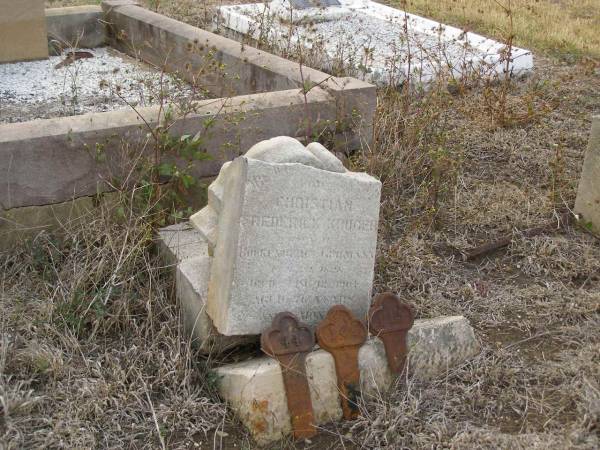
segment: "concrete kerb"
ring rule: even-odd
[[[353,79],[336,79],[316,70],[303,68],[304,76],[316,85],[304,96],[299,68],[297,64],[210,33],[148,11],[129,2],[104,2],[105,9],[109,6],[108,19],[115,19],[127,29],[144,28],[159,44],[160,51],[167,51],[171,41],[180,46],[187,39],[206,39],[232,71],[241,71],[239,87],[242,92],[258,92],[270,89],[288,88],[278,91],[216,99],[200,102],[198,113],[181,118],[170,128],[173,135],[194,134],[206,124],[206,120],[218,119],[206,138],[205,146],[213,160],[198,162],[193,175],[200,177],[215,175],[223,162],[242,153],[255,143],[278,135],[301,136],[305,134],[307,121],[313,122],[312,133],[332,135],[346,148],[358,145],[359,137],[369,140],[375,106],[375,87]],[[1,210],[59,203],[112,190],[110,182],[120,174],[128,162],[122,148],[124,140],[131,146],[146,142],[148,131],[145,122],[152,126],[157,124],[159,108],[128,109],[69,117],[0,125],[0,203]],[[97,25],[105,22],[96,6],[49,9],[47,14],[51,29],[65,41],[81,35],[101,41],[103,37]],[[359,128],[340,131],[342,121],[362,115]],[[149,50],[133,54],[151,62],[153,57]]]
[[[103,21],[103,14],[100,6],[90,5],[79,6],[45,9],[49,46],[55,53],[66,47],[72,46],[76,48],[94,48],[106,45],[107,41],[106,31]]]
[[[0,125],[0,177],[3,181],[0,187],[0,206],[4,209],[64,202],[82,196],[88,196],[113,189],[111,182],[120,179],[131,165],[131,159],[127,153],[143,147],[148,140],[149,126],[154,127],[158,124],[161,108],[157,106],[132,110],[122,110],[109,113],[94,113],[70,117]],[[240,148],[248,148],[256,142],[281,134],[295,136],[303,134],[305,117],[305,100],[298,90],[285,91],[234,97],[230,99],[205,100],[197,104],[197,112],[177,120],[170,128],[171,135],[195,134],[204,129],[207,120],[218,119],[208,131],[203,146],[212,158],[194,166],[193,175],[199,178],[216,175],[223,162],[238,156]],[[324,90],[317,89],[308,94],[311,120],[330,118],[335,121],[336,103]],[[232,126],[235,122],[242,125]]]

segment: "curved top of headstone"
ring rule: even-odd
[[[345,168],[339,159],[320,144],[316,143],[312,143],[307,147],[297,140],[291,137],[283,136],[279,136],[257,143],[245,153],[245,157],[272,163],[299,163],[305,165],[332,172],[345,172]]]

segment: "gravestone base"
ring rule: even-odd
[[[189,221],[160,229],[157,237],[159,252],[166,266],[171,267],[175,271],[176,294],[177,300],[181,313],[181,320],[185,330],[194,344],[204,353],[218,354],[237,346],[252,343],[258,343],[259,336],[224,336],[217,331],[206,312],[206,301],[212,258],[208,253],[208,243],[203,235],[189,224]]]
[[[259,445],[264,445],[282,438],[292,432],[281,368],[275,359],[263,357],[239,363],[222,366],[215,371],[221,396],[235,412]],[[408,335],[409,354],[407,362],[411,379],[422,381],[434,379],[479,353],[480,346],[467,319],[461,316],[416,320]],[[306,370],[316,425],[341,420],[342,414],[333,355],[323,350],[317,350],[307,355]],[[359,363],[362,397],[367,400],[371,395],[377,396],[394,386],[395,379],[389,369],[383,343],[377,338],[370,338],[359,350]]]

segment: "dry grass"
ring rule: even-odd
[[[382,3],[388,3],[410,12],[430,17],[439,21],[466,28],[504,41],[511,32],[505,9],[509,7],[513,11],[514,27],[513,31],[517,45],[568,58],[585,56],[600,57],[600,36],[597,31],[600,27],[600,3],[596,0],[387,0]]]
[[[467,264],[453,255],[452,247],[466,248],[514,229],[547,221],[560,208],[572,206],[592,115],[600,110],[600,79],[593,66],[565,64],[537,56],[535,73],[527,79],[496,85],[471,80],[451,92],[441,83],[422,95],[380,91],[375,145],[365,147],[352,163],[380,177],[384,186],[376,275],[376,290],[392,289],[416,306],[420,318],[462,313],[471,321],[482,343],[482,354],[430,384],[402,380],[390,394],[364,400],[358,421],[327,425],[316,440],[302,448],[485,448],[594,449],[600,447],[600,241],[575,227],[556,234],[527,239],[518,236],[508,248]],[[201,444],[203,448],[253,448],[248,438],[214,395],[209,369],[213,363],[190,350],[179,326],[169,271],[162,270],[151,245],[152,217],[141,212],[115,224],[107,215],[90,218],[88,225],[65,224],[66,240],[60,244],[49,236],[0,257],[0,307],[2,311],[0,366],[1,444],[6,448],[67,447],[183,448]],[[560,32],[553,24],[560,5],[595,7],[596,2],[540,2],[534,8],[543,26],[517,32],[517,43],[539,49],[556,48],[545,31]],[[465,2],[414,1],[414,7],[428,5],[437,19],[459,21],[470,15],[487,17],[474,25],[493,34],[503,26],[492,14],[457,7]],[[194,24],[202,20],[203,2],[184,0],[160,5],[177,18]],[[574,36],[555,53],[595,55],[597,50],[579,47]],[[505,88],[504,120],[500,121],[495,95]],[[583,22],[579,36],[592,36],[595,28]],[[293,442],[280,442],[271,448],[294,447]]]
[[[148,216],[141,212],[115,224],[110,210],[103,210],[101,215],[91,214],[82,221],[64,224],[65,235],[58,241],[47,235],[40,235],[31,246],[1,256],[0,303],[1,318],[0,372],[1,448],[133,448],[165,446],[176,447],[178,442],[205,438],[226,416],[225,406],[216,399],[204,358],[196,355],[181,332],[178,307],[172,301],[172,280],[152,251],[152,231]]]

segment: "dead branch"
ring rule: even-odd
[[[516,236],[531,237],[563,229],[574,221],[575,217],[570,211],[560,213],[559,217],[542,225],[521,231],[515,230],[511,233],[503,236],[496,240],[460,252],[464,261],[471,261],[481,256],[507,246],[512,243]]]

